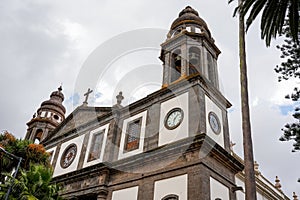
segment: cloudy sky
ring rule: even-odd
[[[238,144],[233,149],[242,156],[242,146],[240,114],[237,20],[231,16],[235,5],[228,6],[226,0],[176,0],[151,1],[143,0],[104,0],[76,1],[66,0],[62,1],[14,0],[1,0],[0,5],[0,59],[1,73],[0,86],[1,90],[0,109],[1,115],[0,126],[1,130],[8,130],[19,137],[24,137],[26,130],[26,125],[42,101],[47,100],[51,92],[55,90],[62,84],[68,114],[83,101],[83,93],[89,87],[95,90],[88,105],[95,106],[109,106],[115,102],[114,96],[120,90],[124,91],[125,98],[124,103],[132,102],[145,95],[160,88],[162,68],[158,58],[160,45],[165,39],[164,34],[183,8],[189,5],[196,9],[208,25],[216,44],[222,52],[218,61],[219,72],[221,89],[225,96],[233,105],[229,112],[229,122],[232,141]],[[300,164],[299,153],[291,153],[292,144],[277,141],[281,134],[280,130],[285,123],[292,120],[290,116],[293,105],[288,101],[284,100],[284,96],[292,90],[293,82],[278,83],[274,68],[280,61],[280,52],[276,50],[275,45],[281,41],[274,42],[270,48],[265,48],[264,42],[260,40],[259,23],[256,22],[247,34],[247,51],[253,139],[255,155],[255,159],[260,165],[261,172],[273,183],[276,175],[280,178],[284,190],[289,197],[295,190],[300,196],[300,184],[296,182],[300,174],[298,168]],[[102,56],[111,59],[98,61],[97,66],[90,66],[94,59]],[[117,41],[122,38],[128,39],[126,44],[122,43],[119,48]]]

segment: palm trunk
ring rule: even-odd
[[[244,16],[240,14],[239,17],[239,45],[240,67],[240,73],[241,95],[242,121],[243,137],[244,157],[244,161],[245,169],[244,167],[245,175],[245,191],[246,195],[245,200],[256,200],[256,185],[255,181],[254,168],[253,151],[251,133],[250,116],[249,109],[248,94],[247,71],[246,59],[245,40]],[[243,3],[244,0],[239,0],[239,6]]]

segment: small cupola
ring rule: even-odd
[[[198,12],[191,7],[189,6],[188,6],[180,12],[178,18],[172,23],[169,34],[170,32],[171,37],[176,35],[182,31],[183,30],[185,30],[189,32],[200,33],[204,33],[210,38],[211,38],[211,34],[205,21],[201,18],[199,16]]]
[[[64,96],[62,92],[62,87],[60,86],[57,91],[52,92],[50,96],[50,99],[43,102],[42,102],[41,106],[37,111],[37,116],[49,118],[54,121],[60,123],[63,119],[64,121],[65,115],[64,117],[66,110],[62,103],[64,100]]]
[[[25,139],[28,139],[36,142],[37,143],[42,142],[48,136],[50,131],[56,128],[65,118],[66,109],[65,108],[62,104],[64,100],[64,96],[62,92],[62,87],[60,86],[57,91],[52,92],[49,100],[44,101],[38,109],[36,113],[34,113],[33,117],[27,124],[28,127],[27,132]]]

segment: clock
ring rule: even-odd
[[[62,168],[66,168],[70,166],[74,160],[76,156],[77,152],[77,148],[76,144],[72,143],[74,144],[70,144],[64,151],[61,158],[60,164]]]
[[[182,109],[180,108],[174,108],[168,112],[165,118],[164,123],[165,127],[170,130],[177,128],[182,122],[183,120],[184,114]]]
[[[221,126],[218,116],[213,112],[209,112],[208,117],[209,122],[210,126],[214,133],[218,135],[219,133],[220,135],[221,130]]]

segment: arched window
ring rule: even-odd
[[[34,143],[37,144],[39,144],[40,140],[42,139],[43,131],[42,129],[38,129],[36,132],[34,139]]]
[[[190,48],[189,49],[189,75],[194,74],[200,73],[200,49],[196,47],[192,47]]]
[[[208,74],[208,78],[214,85],[215,83],[215,79],[214,81],[215,73],[213,59],[212,54],[211,56],[210,52],[207,52],[207,64]]]
[[[167,195],[160,200],[179,200],[179,196],[175,194],[170,194],[168,195]]]
[[[179,49],[175,50],[172,54],[171,61],[171,82],[172,82],[180,78],[181,74],[182,59],[181,55],[181,51]]]

